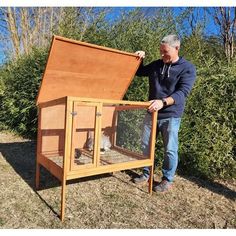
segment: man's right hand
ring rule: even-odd
[[[143,51],[136,51],[135,54],[141,58],[144,59],[145,57],[145,52]]]

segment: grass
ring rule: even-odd
[[[149,196],[147,185],[140,186],[136,186],[131,180],[132,175],[136,175],[140,170],[117,172],[113,174],[100,175],[71,181],[67,183],[66,204],[66,217],[64,222],[61,222],[58,217],[60,210],[60,183],[45,170],[41,169],[41,190],[36,192],[34,189],[35,167],[35,155],[36,143],[30,140],[26,140],[8,133],[0,132],[0,177],[1,181],[0,188],[0,228],[72,228],[82,229],[86,228],[95,229],[117,229],[122,228],[143,229],[150,228],[154,229],[159,228],[183,228],[187,229],[192,228],[236,228],[236,181],[218,181],[210,182],[196,178],[192,176],[176,176],[173,189],[169,192],[162,194],[153,193]],[[160,175],[156,174],[155,179],[160,181]]]

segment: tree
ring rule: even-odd
[[[218,8],[214,8],[214,12],[213,16],[216,24],[219,26],[220,30],[220,34],[223,41],[224,48],[224,52],[228,62],[231,61],[234,56],[234,46],[236,30],[236,7],[216,7]]]
[[[22,54],[27,54],[31,51],[34,46],[40,47],[44,47],[49,44],[49,40],[54,32],[57,28],[62,17],[61,13],[60,8],[41,7],[22,7],[18,8],[12,7],[5,8],[0,8],[0,41],[2,45],[5,49],[5,53],[7,53],[10,58],[18,58]]]
[[[86,8],[80,7],[19,7],[0,8],[0,42],[6,54],[11,58],[17,59],[21,54],[28,54],[32,51],[33,47],[44,48],[49,45],[52,35],[55,34],[75,39],[83,40],[87,36],[99,28],[100,26],[105,25],[105,18],[106,14],[109,10],[109,8],[95,8],[89,7]]]

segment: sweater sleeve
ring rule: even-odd
[[[171,96],[174,100],[176,105],[177,104],[184,103],[185,98],[187,97],[191,90],[195,81],[196,77],[196,70],[194,66],[192,65],[190,65],[182,74],[178,83],[175,91]]]
[[[152,63],[149,64],[144,66],[143,63],[143,61],[142,61],[136,73],[137,76],[149,76],[150,70],[151,72],[152,64]]]

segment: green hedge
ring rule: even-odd
[[[185,114],[183,118],[180,133],[180,164],[179,169],[185,173],[210,178],[236,178],[236,122],[235,118],[236,110],[235,102],[236,98],[236,79],[234,75],[230,75],[225,70],[223,74],[218,73],[215,75],[210,73],[203,76],[199,76],[191,94],[188,99],[186,106]]]
[[[186,174],[210,178],[236,178],[236,131],[236,123],[235,119],[236,109],[235,103],[236,97],[236,79],[232,70],[226,67],[218,71],[208,68],[204,70],[203,68],[199,69],[201,72],[187,101],[185,112],[182,121],[179,140],[180,144],[179,149],[179,155],[180,161],[178,171]],[[34,50],[32,54],[21,58],[17,61],[6,65],[0,70],[0,124],[2,129],[7,128],[27,137],[35,138],[37,129],[37,110],[35,104],[39,86],[45,66],[47,55],[47,50]],[[148,80],[144,78],[135,78],[125,96],[125,99],[134,100],[147,100]],[[156,151],[159,167],[162,157],[162,151],[160,151],[161,142],[159,139]]]
[[[44,71],[47,54],[47,50],[38,50],[34,49],[32,53],[27,56],[23,56],[16,61],[5,65],[0,71],[0,80],[2,85],[1,88],[4,87],[4,91],[0,92],[0,100],[1,104],[0,115],[0,125],[1,129],[6,129],[6,128],[18,133],[23,136],[32,138],[36,138],[37,124],[37,117],[36,98],[38,91],[39,85]]]

